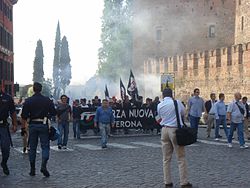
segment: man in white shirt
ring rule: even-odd
[[[160,123],[162,127],[161,137],[163,157],[163,163],[164,179],[165,187],[173,187],[173,184],[171,178],[171,164],[170,164],[173,152],[174,149],[177,156],[180,178],[180,183],[182,188],[185,188],[192,187],[192,184],[188,182],[187,173],[187,167],[185,157],[185,151],[184,146],[181,146],[177,145],[176,136],[177,122],[175,108],[172,94],[172,90],[168,88],[166,88],[163,92],[163,96],[164,98],[162,102],[157,106],[157,111],[160,118],[162,119]],[[179,113],[179,117],[184,116],[185,112],[185,108],[181,102],[177,100],[178,109]],[[180,124],[183,125],[182,118],[180,118]]]
[[[244,115],[246,110],[244,105],[243,104],[240,100],[242,98],[241,93],[237,92],[234,95],[235,99],[228,105],[227,113],[227,117],[230,122],[230,129],[228,137],[228,147],[232,148],[232,139],[234,131],[237,127],[238,139],[240,144],[240,148],[243,149],[247,149],[248,147],[245,143],[244,137],[243,128]]]

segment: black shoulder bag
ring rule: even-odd
[[[244,115],[245,111],[238,103],[239,102],[234,103],[237,105],[239,110],[240,110],[241,114]]]
[[[178,128],[176,131],[176,135],[177,143],[178,145],[183,146],[190,145],[196,142],[197,140],[197,130],[194,128],[188,127],[185,125],[182,127],[181,127],[179,114],[178,109],[178,105],[176,100],[174,100],[174,104],[175,108],[177,122]]]

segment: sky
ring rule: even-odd
[[[98,66],[98,49],[101,45],[100,41],[101,29],[101,17],[103,12],[104,4],[103,0],[23,0],[19,0],[13,9],[14,38],[14,51],[15,81],[16,82],[22,85],[32,83],[33,73],[33,64],[35,56],[36,43],[40,38],[43,42],[44,62],[44,66],[45,78],[52,78],[54,51],[56,30],[58,19],[60,23],[61,37],[66,36],[69,44],[69,50],[72,68],[72,75],[71,84],[74,85],[83,84],[91,77],[95,74]]]

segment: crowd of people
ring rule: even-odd
[[[57,112],[56,111],[56,115],[51,117],[51,121],[58,124],[57,128],[58,128],[60,135],[58,141],[58,149],[67,149],[68,138],[69,136],[70,122],[72,122],[73,136],[76,139],[80,139],[82,134],[87,134],[87,129],[81,129],[80,121],[82,117],[81,114],[87,109],[94,110],[102,106],[103,102],[97,95],[91,100],[87,100],[86,98],[76,99],[71,102],[69,97],[63,94],[60,99],[56,101],[51,97],[50,99],[53,103]],[[160,102],[159,97],[155,97],[155,99],[146,98],[145,104],[143,101],[143,97],[139,96],[137,100],[129,99],[129,96],[126,96],[125,101],[119,100],[114,96],[107,100],[108,105],[111,109],[120,108],[133,108],[138,107],[147,108],[152,108],[155,114],[157,110],[157,106]],[[22,128],[21,134],[23,137],[23,152],[27,153],[29,149],[29,141],[28,143],[29,134],[28,125]],[[102,135],[103,132],[101,131],[100,126],[94,126],[93,131],[94,135],[98,135],[98,134]],[[22,98],[14,105],[22,110],[25,101]],[[107,133],[108,135],[115,134],[117,130],[113,127],[110,128]],[[119,133],[129,134],[129,128],[125,128],[121,131]],[[149,132],[153,133],[153,129],[143,129],[144,134]],[[159,125],[157,128],[157,135],[160,131]],[[139,132],[138,128],[135,132]],[[21,110],[20,114],[23,112]]]
[[[186,105],[182,100],[182,103],[185,108],[185,119],[189,120],[190,126],[198,130],[201,117],[204,119],[207,126],[207,138],[211,138],[211,131],[214,127],[214,138],[217,142],[222,137],[220,134],[220,127],[222,124],[226,138],[228,139],[229,147],[231,147],[231,140],[233,136],[231,132],[237,128],[238,128],[238,136],[242,148],[246,148],[244,138],[250,140],[250,137],[248,129],[249,123],[249,109],[246,96],[241,99],[240,93],[236,94],[235,102],[237,101],[236,105],[232,104],[226,105],[224,101],[225,97],[224,93],[220,93],[216,101],[216,94],[212,92],[210,95],[210,99],[205,101],[204,99],[200,97],[200,91],[197,87],[192,94]],[[70,123],[72,121],[73,135],[75,139],[80,139],[82,133],[87,133],[87,130],[81,129],[80,121],[81,119],[81,115],[86,108],[91,109],[96,109],[102,106],[103,101],[96,95],[92,100],[88,100],[85,98],[77,99],[73,100],[72,104],[70,105],[69,99],[66,95],[62,95],[58,101],[52,100],[57,111],[56,115],[51,118],[57,123],[60,134],[58,141],[58,149],[67,149],[67,144],[69,135]],[[154,100],[146,97],[145,104],[142,96],[138,96],[137,100],[131,99],[127,95],[124,101],[119,100],[114,96],[106,101],[111,109],[120,108],[130,108],[139,107],[152,108],[156,117],[157,115],[157,107],[160,102],[160,98],[157,96]],[[244,111],[242,129],[237,124],[228,130],[227,125],[229,123],[229,119],[233,118],[234,121],[236,117],[241,111],[241,107]],[[22,151],[27,152],[28,144],[28,130],[26,125],[26,129],[22,131],[24,147]],[[95,135],[103,133],[97,125],[92,129]],[[113,134],[117,131],[114,126],[108,129],[107,135]],[[153,129],[146,129],[142,131],[145,133],[153,132]],[[122,133],[128,134],[130,129],[124,128]],[[160,126],[157,129],[157,135],[161,132]],[[20,100],[17,105],[22,106],[23,102]],[[227,110],[231,110],[231,112],[227,112]]]
[[[225,97],[224,93],[220,93],[218,101],[216,99],[216,94],[212,92],[210,95],[210,100],[204,101],[200,96],[200,91],[197,87],[194,91],[193,96],[189,100],[187,106],[187,110],[188,118],[190,122],[190,126],[196,129],[198,134],[198,126],[203,113],[204,111],[204,118],[206,122],[207,126],[207,138],[210,138],[211,134],[211,128],[215,126],[215,140],[218,141],[222,137],[219,133],[220,125],[222,125],[225,133],[225,136],[228,141],[228,147],[232,147],[232,142],[234,130],[238,129],[237,130],[240,148],[249,148],[245,143],[245,138],[250,140],[248,127],[249,125],[249,106],[247,102],[247,98],[245,95],[242,99],[241,93],[237,92],[234,95],[234,99],[227,106],[224,101]],[[230,125],[229,131],[227,126],[228,122]]]
[[[214,124],[215,128],[215,140],[218,141],[222,137],[219,133],[219,126],[222,125],[227,139],[229,149],[233,147],[232,142],[234,131],[237,129],[239,144],[241,149],[246,149],[249,147],[245,145],[244,132],[248,140],[249,138],[249,133],[248,129],[249,121],[249,108],[247,102],[247,97],[242,98],[241,93],[237,92],[234,95],[234,100],[226,106],[225,101],[225,95],[220,92],[218,101],[216,101],[216,94],[211,92],[210,99],[205,102],[203,98],[200,97],[200,91],[197,87],[192,95],[187,104],[187,109],[185,109],[183,103],[177,100],[175,107],[174,103],[172,90],[168,88],[163,91],[163,101],[158,106],[157,110],[160,117],[162,119],[160,123],[162,127],[161,136],[163,159],[164,182],[166,188],[173,187],[173,184],[171,176],[171,166],[170,164],[173,152],[174,150],[177,157],[181,187],[192,187],[192,184],[188,180],[187,164],[185,158],[185,147],[177,144],[176,131],[178,129],[177,120],[177,116],[181,117],[179,123],[181,127],[185,124],[183,120],[186,115],[191,127],[196,130],[197,136],[200,119],[203,113],[207,124],[207,138],[209,138],[211,134],[211,129]],[[227,120],[230,124],[230,129],[227,128]]]
[[[127,95],[124,101],[118,100],[114,97],[101,100],[97,95],[93,100],[79,99],[74,100],[72,106],[69,103],[69,99],[66,95],[62,95],[56,104],[49,98],[41,95],[42,87],[41,83],[34,83],[33,87],[34,95],[26,99],[22,106],[21,119],[22,117],[22,124],[21,133],[24,138],[24,153],[29,146],[30,176],[35,176],[36,151],[38,143],[38,138],[40,138],[42,153],[42,163],[40,171],[45,177],[49,177],[50,173],[47,169],[47,162],[49,158],[50,143],[49,138],[50,122],[54,116],[58,126],[59,134],[57,145],[59,150],[67,148],[69,132],[69,125],[72,120],[73,124],[73,130],[74,138],[79,139],[81,134],[80,125],[81,115],[86,108],[96,110],[94,122],[95,131],[99,129],[101,137],[101,146],[103,149],[107,148],[108,136],[111,128],[115,128],[115,118],[112,109],[117,108],[127,108],[139,107],[152,108],[155,116],[159,116],[161,128],[161,135],[163,158],[164,179],[166,188],[173,186],[170,173],[170,162],[173,151],[176,150],[178,163],[180,172],[181,187],[192,187],[192,184],[188,182],[184,147],[177,145],[175,131],[177,128],[176,114],[172,91],[169,87],[163,91],[163,98],[161,102],[158,96],[154,100],[147,98],[145,103],[143,103],[143,97],[139,96],[137,100],[130,100]],[[234,132],[237,128],[238,137],[240,148],[245,149],[249,147],[245,143],[245,139],[250,139],[248,130],[249,120],[249,107],[247,101],[247,97],[242,97],[239,92],[235,92],[233,101],[227,105],[224,103],[225,95],[221,92],[217,101],[215,92],[210,94],[210,99],[205,101],[200,95],[200,90],[196,88],[187,103],[186,108],[183,102],[177,100],[178,111],[181,118],[180,124],[184,125],[185,116],[189,121],[191,127],[197,130],[197,137],[200,119],[203,115],[207,125],[207,138],[210,138],[212,126],[215,128],[214,135],[216,142],[222,137],[219,133],[220,125],[222,125],[228,142],[228,147],[231,148]],[[9,151],[12,144],[7,121],[9,114],[12,118],[12,129],[14,133],[17,128],[14,100],[9,96],[0,90],[1,105],[0,108],[0,135],[1,143],[2,159],[1,164],[4,174],[9,175],[9,170],[7,164],[9,156]],[[229,121],[230,129],[226,128]]]

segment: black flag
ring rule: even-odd
[[[107,87],[107,85],[105,85],[105,99],[109,100],[110,99],[109,94]]]
[[[126,97],[126,89],[120,77],[120,89],[121,99],[124,101]]]
[[[132,70],[130,70],[130,75],[128,85],[127,91],[128,93],[131,97],[133,99],[137,100],[138,98],[138,91],[137,86],[135,80],[135,78],[132,72]]]

